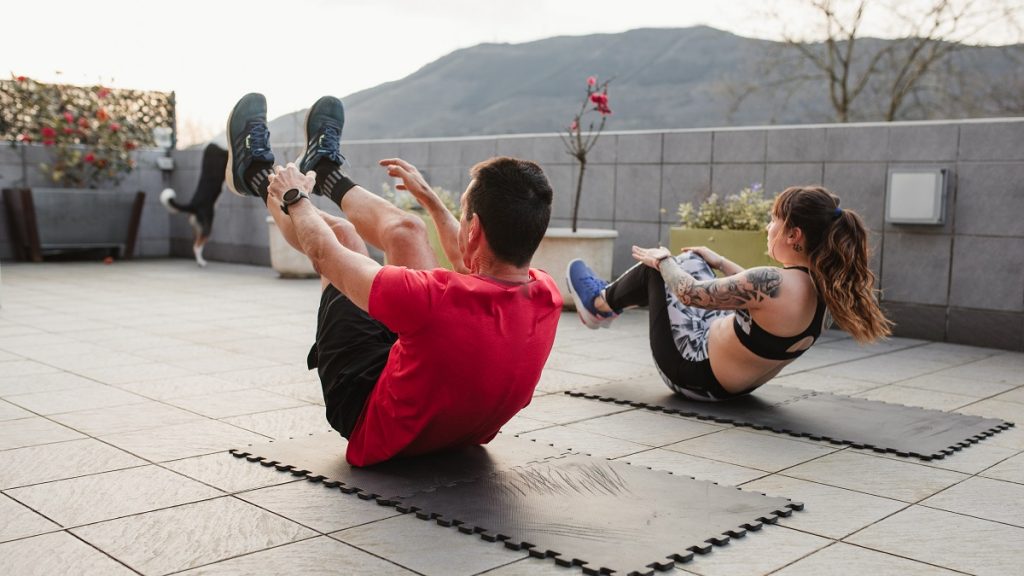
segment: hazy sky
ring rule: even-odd
[[[4,4],[4,48],[0,52],[0,73],[30,76],[40,80],[176,91],[181,138],[188,141],[190,133],[219,131],[232,104],[244,93],[255,90],[267,95],[270,118],[306,107],[322,94],[343,96],[388,81],[399,79],[453,50],[487,42],[518,43],[552,36],[618,32],[641,27],[683,27],[704,24],[747,36],[779,38],[778,26],[767,26],[763,8],[767,3],[785,12],[790,26],[811,21],[785,7],[795,1],[771,2],[748,0],[297,0],[88,0],[20,0]]]

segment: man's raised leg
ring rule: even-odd
[[[343,211],[362,239],[384,251],[389,263],[416,269],[430,269],[438,267],[438,260],[428,242],[425,223],[420,218],[404,211],[352,182],[340,169],[344,159],[340,153],[340,140],[344,122],[344,110],[340,99],[326,96],[316,101],[307,114],[305,127],[307,139],[306,147],[299,161],[299,168],[304,173],[315,169],[318,179],[313,192],[330,197]]]

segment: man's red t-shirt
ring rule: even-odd
[[[400,455],[414,455],[448,448],[489,442],[506,422],[529,403],[553,344],[562,304],[560,293],[553,279],[543,271],[530,269],[531,282],[521,285],[512,285],[485,277],[460,274],[441,269],[425,271],[385,265],[374,279],[369,296],[369,314],[399,335],[381,375],[349,439],[347,461],[356,466],[370,465]]]

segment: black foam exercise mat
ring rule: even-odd
[[[487,446],[474,446],[427,456],[399,459],[368,467],[360,468],[349,465],[344,458],[348,442],[337,433],[332,432],[291,439],[268,442],[231,450],[233,455],[316,481],[321,481],[330,486],[337,486],[345,493],[356,493],[360,498],[373,499],[386,506],[401,497],[453,483],[471,480],[502,470],[551,457],[563,455],[566,451],[543,444],[500,434]]]
[[[723,545],[752,531],[804,507],[801,503],[632,465],[581,455],[568,455],[501,471],[471,482],[449,486],[403,498],[396,508],[459,530],[492,541],[500,541],[512,549],[527,549],[531,556],[552,558],[562,566],[580,566],[586,574],[651,574],[656,570],[670,570],[676,563],[690,560],[694,553],[709,553],[714,545]]]
[[[929,460],[943,458],[1014,425],[1003,420],[953,413],[781,386],[766,386],[747,395],[720,402],[704,402],[687,399],[675,394],[661,383],[619,381],[566,392],[567,395],[627,405],[723,423],[738,425],[883,452]]]

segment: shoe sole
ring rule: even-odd
[[[602,327],[601,319],[589,312],[583,304],[579,296],[573,288],[569,272],[573,262],[571,261],[566,269],[566,282],[569,293],[575,305],[576,311],[581,321],[588,329],[596,330]]]
[[[248,198],[255,195],[239,191],[234,180],[233,167],[233,150],[234,144],[231,137],[231,122],[234,114],[237,108],[237,103],[229,115],[226,126],[226,133],[228,141],[228,156],[227,165],[225,171],[225,181],[229,190],[237,196]]]

